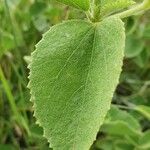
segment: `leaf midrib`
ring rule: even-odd
[[[91,33],[89,32],[93,29],[93,25],[91,28],[87,30],[87,31],[83,37],[79,44],[71,54],[71,56],[70,54],[66,62],[62,68],[58,73],[56,77],[55,76],[56,80],[55,81],[54,80],[55,84],[52,88],[52,91],[51,91],[49,99],[50,99],[54,89],[56,85],[56,82],[59,80],[57,80],[59,77],[61,73],[65,68],[69,62],[70,58],[75,54],[76,50],[78,50],[78,49],[81,45],[83,41],[87,35],[89,33]],[[84,86],[85,85],[80,85],[80,86],[76,91],[75,89],[75,93],[74,91],[72,95],[71,93],[70,99],[69,97],[68,102],[71,98],[78,90]],[[51,132],[51,133],[56,129],[59,122],[61,118],[61,116],[59,116],[59,118],[57,122],[58,122],[55,126],[55,127]],[[64,112],[63,110],[61,114],[62,116]],[[64,104],[67,106],[69,105]],[[65,107],[64,111],[65,109],[66,109]]]

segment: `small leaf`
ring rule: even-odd
[[[90,0],[56,0],[67,5],[73,6],[73,7],[87,11],[89,9],[90,5]]]
[[[120,136],[114,136],[107,135],[103,136],[101,138],[101,136],[98,138],[97,139],[94,143],[92,147],[94,149],[89,149],[92,150],[114,150],[114,146],[115,148],[115,150],[133,150],[134,148],[135,147],[131,144],[130,143],[127,139],[123,138],[126,136],[124,136],[120,138]]]
[[[127,7],[134,4],[135,2],[132,0],[102,0],[101,5],[101,13],[103,17],[105,15],[108,14],[115,12],[119,10]]]
[[[101,139],[101,138],[96,140],[93,146],[93,149],[91,150],[98,150],[96,149],[100,150],[98,149],[102,150],[100,149],[105,150],[112,150],[114,146],[114,143],[113,142],[117,139],[110,138],[112,137],[108,138],[107,137],[103,139]]]
[[[144,36],[144,38],[149,40],[150,38],[150,25],[148,24],[144,29],[143,38]]]
[[[138,66],[142,68],[146,67],[149,62],[149,49],[147,48],[148,49],[145,48],[138,56],[133,59],[133,60]]]
[[[150,148],[150,130],[149,130],[145,132],[144,132],[143,136],[140,138],[138,147],[140,148],[137,150],[149,150]]]
[[[133,150],[134,148],[134,146],[130,144],[131,143],[124,141],[126,140],[120,140],[119,142],[119,140],[115,142],[115,150]]]
[[[108,133],[112,135],[122,135],[120,136],[126,135],[133,136],[133,135],[137,136],[139,135],[138,132],[137,132],[130,126],[124,121],[123,121],[117,120],[119,121],[109,122],[108,124],[108,122],[104,124],[103,129],[102,127],[102,131]]]
[[[107,119],[105,121],[103,126],[102,127],[102,131],[103,131],[110,134],[114,135],[118,135],[125,136],[123,135],[135,136],[139,136],[141,133],[141,128],[137,120],[132,116],[128,113],[124,111],[119,110],[117,107],[112,107],[107,116]]]
[[[31,90],[31,98],[34,103],[35,114],[37,121],[44,129],[44,135],[48,140],[54,150],[67,150],[71,149],[78,150],[85,150],[89,149],[95,139],[100,126],[103,122],[105,116],[110,107],[112,97],[120,75],[123,58],[123,51],[125,44],[125,38],[124,25],[120,19],[112,17],[114,18],[108,18],[99,23],[93,24],[79,20],[66,22],[52,27],[43,37],[36,47],[36,51],[32,55],[32,61],[29,67],[30,69],[30,81],[29,86]]]
[[[138,105],[140,106],[136,106],[135,109],[137,111],[147,118],[148,119],[150,120],[150,107],[143,105]]]
[[[127,37],[126,40],[125,57],[126,56],[128,58],[132,58],[138,56],[142,51],[143,49],[144,51],[144,42],[140,39],[136,38],[132,35],[131,37],[131,35]]]

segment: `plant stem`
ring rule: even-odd
[[[120,18],[124,18],[134,15],[143,11],[145,11],[149,9],[150,9],[150,0],[144,0],[143,3],[140,4],[130,9],[120,13],[116,14],[115,15],[115,16],[119,16]]]
[[[101,7],[100,9],[101,5],[101,1],[99,0],[92,0],[91,5],[90,11],[88,12],[86,12],[87,17],[90,21],[95,22],[99,22],[100,20],[100,11]]]
[[[16,107],[15,101],[12,94],[6,79],[2,70],[1,65],[0,67],[0,79],[2,83],[3,87],[5,91],[10,105],[13,112],[15,116],[17,116],[18,119],[19,114],[17,110],[17,105]]]
[[[2,69],[0,65],[0,79],[2,83],[4,89],[6,93],[6,95],[8,99],[10,106],[14,115],[15,115],[17,123],[22,124],[23,126],[26,130],[28,134],[29,135],[30,135],[30,131],[28,126],[21,114],[18,112],[17,107],[15,103],[15,100],[12,93],[6,78],[5,77]]]

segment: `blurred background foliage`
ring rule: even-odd
[[[67,19],[77,19],[79,18],[84,19],[85,15],[80,11],[58,3],[51,0],[0,0],[0,150],[45,150],[49,149],[46,139],[42,137],[42,129],[35,124],[35,119],[33,116],[33,110],[31,102],[29,101],[30,97],[30,93],[26,86],[28,82],[28,72],[27,65],[30,61],[30,53],[35,50],[35,45],[41,38],[43,33],[49,29],[50,27]],[[123,71],[121,75],[120,81],[113,98],[111,111],[110,110],[100,131],[97,136],[97,140],[92,145],[91,150],[150,150],[150,12],[125,19],[124,20],[126,28],[126,36],[127,34]]]

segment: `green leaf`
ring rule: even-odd
[[[105,150],[112,150],[114,145],[114,143],[113,143],[116,139],[109,137],[111,138],[106,138],[108,137],[104,138],[100,138],[96,140],[93,146],[93,149],[91,150],[98,150],[96,149],[100,150],[98,149],[102,150],[100,149]]]
[[[125,8],[129,6],[134,4],[135,2],[132,0],[102,0],[101,5],[101,12],[102,16],[108,14],[112,13]]]
[[[141,128],[137,120],[132,116],[128,113],[124,111],[120,110],[116,107],[112,107],[108,114],[103,126],[102,127],[102,131],[103,131],[112,135],[118,135],[125,136],[123,135],[134,136],[139,136],[141,133]]]
[[[115,150],[113,149],[118,150],[133,150],[134,148],[134,146],[128,142],[129,141],[124,138],[125,136],[120,138],[120,136],[115,136],[103,135],[105,136],[101,136],[98,138],[97,139],[94,143],[92,147],[94,149],[89,149],[92,150]]]
[[[132,35],[131,37],[131,35],[127,37],[126,40],[125,57],[126,56],[128,58],[132,58],[138,56],[142,51],[143,49],[144,51],[144,46],[145,46],[143,41],[141,39],[137,38],[136,37]]]
[[[150,38],[150,25],[148,24],[144,29],[143,38],[144,36],[144,38],[149,40]]]
[[[67,5],[73,6],[73,7],[87,11],[89,9],[90,5],[90,0],[56,0]]]
[[[149,150],[150,148],[150,130],[149,130],[145,132],[144,132],[143,136],[140,138],[138,147],[140,148],[137,150]]]
[[[54,150],[67,150],[71,149],[80,150],[87,150],[92,144],[95,139],[100,126],[103,122],[105,116],[110,107],[111,99],[119,78],[121,70],[123,58],[123,51],[125,44],[124,23],[118,18],[108,18],[99,23],[93,24],[92,23],[79,20],[66,22],[52,27],[43,37],[36,47],[36,51],[32,55],[32,61],[29,67],[30,69],[30,81],[29,86],[31,90],[31,98],[34,103],[35,114],[37,121],[44,129],[44,136],[47,138]]]
[[[150,120],[150,107],[143,105],[138,105],[140,106],[136,106],[135,109],[137,111],[147,118],[148,119]]]
[[[148,49],[144,49],[138,56],[133,59],[133,60],[138,66],[142,68],[146,67],[149,62],[149,49],[147,48]]]
[[[119,141],[118,139],[115,143],[115,150],[133,150],[134,148],[134,146],[130,144],[131,143],[124,141],[126,140],[121,139]]]

